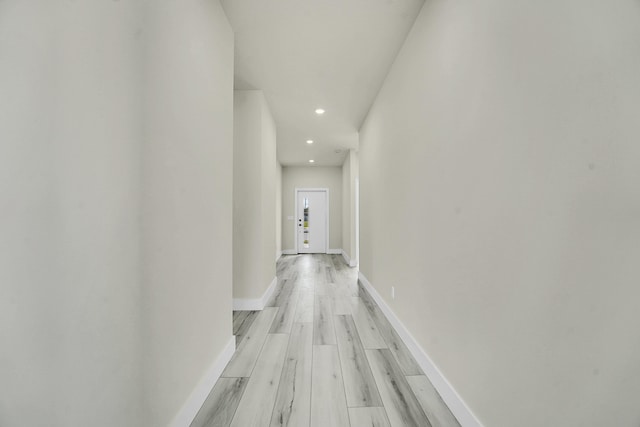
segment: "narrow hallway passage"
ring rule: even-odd
[[[264,310],[259,312],[234,312],[234,333],[237,337],[237,350],[193,423],[191,427],[230,426],[337,426],[341,427],[378,426],[460,426],[455,419],[372,298],[358,282],[356,269],[348,267],[340,255],[293,255],[281,257],[277,266],[278,286]]]

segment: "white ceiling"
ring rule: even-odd
[[[347,149],[358,149],[358,131],[394,59],[423,4],[423,0],[221,0],[235,34],[235,89],[260,89],[264,91],[277,125],[277,157],[282,165],[309,165],[308,160],[315,159],[314,165],[341,165]],[[316,115],[314,111],[318,106],[327,110],[323,116]],[[306,143],[307,138],[315,141],[310,145]]]

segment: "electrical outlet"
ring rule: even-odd
[[[392,285],[391,292],[392,299],[395,299],[395,287],[393,286]]]

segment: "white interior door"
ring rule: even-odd
[[[297,193],[297,216],[296,220],[297,240],[297,249],[298,253],[326,253],[327,249],[327,190],[310,191],[300,190]]]

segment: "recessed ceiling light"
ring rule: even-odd
[[[319,115],[321,115],[325,113],[325,110],[321,108],[319,108],[315,110],[315,113]]]
[[[308,163],[313,163],[316,161],[312,159],[308,161],[310,162]]]
[[[312,140],[307,140],[306,143],[309,144],[313,144],[314,141]]]

